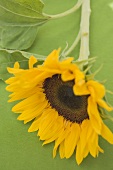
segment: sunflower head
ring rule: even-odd
[[[94,157],[98,156],[98,152],[103,152],[98,143],[98,139],[99,135],[100,135],[110,143],[113,144],[113,134],[104,123],[102,119],[100,110],[105,109],[110,112],[112,109],[103,99],[105,95],[106,91],[104,85],[92,79],[87,80],[87,76],[84,72],[80,70],[77,64],[73,62],[74,58],[71,57],[63,60],[59,60],[59,55],[60,49],[52,51],[46,59],[42,65],[37,65],[35,68],[34,65],[37,61],[36,57],[31,56],[29,60],[29,69],[25,70],[21,69],[18,62],[15,63],[14,68],[8,68],[8,72],[14,75],[14,76],[5,81],[8,85],[6,89],[11,92],[9,103],[16,100],[22,100],[12,108],[12,111],[16,113],[20,113],[18,120],[22,120],[26,123],[33,120],[28,132],[38,131],[38,135],[42,141],[43,139],[45,144],[55,141],[55,145],[53,151],[53,157],[55,157],[57,149],[59,148],[60,158],[69,158],[76,151],[76,160],[79,165],[85,157],[90,153]]]

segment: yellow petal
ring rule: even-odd
[[[4,82],[7,84],[10,84],[15,82],[16,80],[17,82],[17,78],[16,77],[12,77],[8,79]]]
[[[73,123],[70,129],[71,129],[71,131],[67,137],[66,139],[65,137],[65,143],[64,141],[65,147],[65,157],[67,158],[71,157],[71,156],[73,153],[75,149],[77,143],[79,139],[80,133],[80,128],[79,124]]]
[[[46,102],[48,101],[45,101],[41,103],[37,106],[31,109],[26,110],[22,112],[22,114],[16,119],[20,120],[33,119],[41,114],[46,107],[48,103]]]
[[[63,141],[65,137],[65,132],[63,128],[61,132],[59,135],[58,139],[55,140],[55,145],[53,151],[53,158],[56,156],[56,152],[58,147],[62,141]]]
[[[7,67],[8,72],[12,74],[22,73],[23,71],[23,69],[13,68]],[[14,67],[17,67],[17,63],[16,66]]]
[[[64,140],[60,145],[59,150],[61,160],[62,159],[65,157],[65,151]]]
[[[46,117],[45,121],[42,122],[41,120],[41,122],[42,126],[40,126],[39,132],[38,135],[39,135],[41,140],[45,140],[46,138],[46,134],[50,135],[49,134],[51,135],[51,133],[53,129],[52,128],[57,120],[58,115],[57,111],[56,113],[52,111],[53,112],[48,113],[50,114],[49,117]],[[44,127],[46,128],[41,128],[43,126]]]
[[[81,125],[81,129],[80,138],[81,152],[83,155],[84,151],[84,150],[87,144],[88,137],[87,137],[89,134],[89,129],[91,129],[90,125],[90,121],[87,119],[83,121]]]
[[[86,145],[83,152],[83,158],[87,157],[87,156],[89,152],[88,145]]]
[[[74,57],[70,57],[60,62],[60,65],[63,66],[67,66],[69,64],[70,66],[70,64],[74,59]],[[74,65],[75,65],[75,64],[74,63]]]
[[[53,50],[47,57],[42,67],[42,68],[45,67],[49,68],[54,69],[59,67],[59,58],[60,48],[57,50]]]
[[[31,121],[33,119],[32,118],[24,120],[24,124],[25,124]]]
[[[62,128],[61,126],[57,126],[59,125],[54,122],[54,123],[53,127],[52,124],[49,130],[49,133],[47,130],[49,129],[45,129],[45,131],[43,131],[43,135],[42,133],[40,139],[42,140],[46,140],[45,141],[43,144],[43,145],[49,143],[53,141],[53,137],[55,141],[56,137],[57,139],[59,135]],[[56,119],[56,121],[57,121],[57,120]]]
[[[54,134],[51,138],[44,141],[43,145],[50,143],[57,140],[57,138],[61,135],[59,134],[63,133],[63,129],[61,128],[59,132],[59,130],[55,133]],[[53,155],[54,158],[56,155],[56,149],[55,152]]]
[[[82,154],[81,153],[81,147],[80,142],[78,142],[76,150],[76,159],[78,166],[83,160],[84,155]]]
[[[63,130],[61,134],[60,134],[58,138],[55,142],[55,145],[53,151],[53,157],[57,156],[56,155],[56,152],[58,147],[65,138],[66,138],[69,133],[70,129],[70,124],[69,122],[66,128],[66,129]]]
[[[44,141],[43,145],[51,142],[57,139],[60,135],[61,132],[62,134],[63,128],[63,118],[60,116],[58,116],[57,120],[54,125],[51,129],[50,131],[52,132],[48,134],[45,134],[45,143]]]
[[[73,85],[73,90],[75,95],[86,95],[90,94],[90,93],[85,83],[80,86],[75,83],[74,87]]]
[[[75,72],[75,76],[76,84],[80,84],[78,83],[82,80],[84,80],[85,76],[83,72],[82,72],[78,69],[76,69]]]
[[[13,92],[18,89],[18,87],[19,81],[15,81],[15,82],[11,84],[6,87],[6,90],[10,92]]]
[[[91,96],[97,100],[98,99],[99,99],[103,98],[105,95],[105,87],[101,84],[95,81],[91,80],[90,79],[87,83],[87,86],[89,90],[91,95],[93,95]]]
[[[104,153],[104,151],[99,145],[98,147],[98,151],[96,152],[101,151],[99,152]],[[98,157],[98,152],[97,155]]]
[[[102,124],[101,136],[111,144],[113,144],[113,134],[107,126],[103,123]]]
[[[14,67],[15,69],[19,69],[20,66],[18,62],[15,62]]]
[[[16,91],[8,96],[11,97],[10,102],[18,100],[25,99],[26,97],[26,99],[34,95],[34,94],[37,95],[37,100],[38,102],[38,98],[43,98],[40,96],[44,96],[43,92],[42,94],[42,89],[37,87],[32,88],[34,89],[30,88],[31,89],[25,89],[17,88],[17,90],[14,90]],[[34,101],[33,99],[32,101]]]
[[[44,132],[46,128],[48,128],[49,124],[50,126],[53,120],[54,122],[54,118],[55,116],[55,121],[58,115],[53,113],[55,112],[51,109],[45,109],[45,111],[43,113],[41,122],[40,127],[38,133],[39,136],[43,135],[43,130]],[[50,133],[51,133],[51,132],[50,131]]]
[[[41,73],[35,77],[32,81],[28,82],[26,88],[31,87],[35,87],[39,84],[38,83],[42,82],[47,78],[52,76],[52,73],[44,72]]]
[[[31,56],[29,60],[29,69],[32,69],[34,64],[38,61],[37,60],[34,56]]]
[[[67,59],[66,59],[62,61],[58,64],[60,64],[60,70],[65,71],[67,71],[75,76],[75,71],[78,70],[78,67],[74,64],[70,62],[74,59],[73,58],[69,58]]]
[[[41,103],[45,100],[46,100],[44,95],[42,94],[44,93],[36,93],[27,98],[15,105],[12,109],[13,112],[19,113],[25,109],[29,109],[27,108],[32,107],[33,104],[36,103],[37,103],[37,106],[40,102]]]
[[[112,111],[113,109],[112,107],[108,106],[106,102],[104,100],[100,99],[98,100],[97,101],[97,102],[99,105],[100,106],[103,108],[104,108],[109,111]]]
[[[33,132],[38,130],[39,128],[40,123],[41,119],[41,115],[40,117],[35,119],[31,125],[28,130],[28,132]]]
[[[96,132],[94,131],[91,136],[91,138],[89,142],[88,143],[88,147],[91,155],[95,158],[97,155],[98,141],[98,134],[94,133]]]
[[[93,129],[99,134],[101,134],[101,131],[102,121],[100,117],[96,102],[92,100],[92,99],[91,95],[89,98],[88,96],[88,112],[89,118],[91,122]]]
[[[65,81],[69,81],[74,79],[74,74],[73,74],[67,70],[63,72],[61,76],[62,80]]]

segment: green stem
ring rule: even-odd
[[[90,15],[91,11],[90,6],[90,0],[84,0],[82,6],[81,21],[80,28],[81,34],[81,38],[80,51],[78,60],[80,61],[83,60],[87,60],[89,56],[90,52],[89,51],[89,29]],[[87,65],[87,62],[86,63]]]
[[[83,0],[82,6],[81,17],[80,29],[78,34],[75,40],[71,46],[68,50],[62,53],[63,58],[64,57],[67,57],[75,48],[79,41],[79,40],[81,41],[80,44],[80,51],[78,61],[86,60],[86,63],[85,64],[89,63],[87,61],[90,53],[89,50],[89,29],[90,11],[91,13],[90,6],[90,0]]]
[[[84,0],[78,0],[77,4],[72,8],[62,13],[54,15],[48,15],[50,14],[43,13],[44,16],[50,17],[50,19],[55,19],[63,17],[68,15],[74,12],[78,9],[80,9],[78,8],[82,5],[83,1]]]

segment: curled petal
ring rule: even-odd
[[[87,86],[89,90],[92,97],[96,100],[103,98],[105,95],[105,87],[101,84],[95,81],[91,80],[90,80],[87,82]]]
[[[65,70],[61,76],[62,80],[65,81],[69,81],[74,79],[74,75],[70,72],[67,70],[66,71]]]
[[[84,85],[78,86],[76,83],[73,87],[73,90],[75,95],[86,95],[90,94],[90,93],[86,85],[86,83],[82,84]]]

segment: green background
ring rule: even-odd
[[[113,170],[113,145],[111,145],[101,138],[99,142],[101,146],[104,150],[104,154],[100,153],[98,158],[94,158],[89,155],[82,163],[80,166],[77,165],[75,159],[75,154],[69,159],[65,159],[61,160],[58,153],[55,159],[52,158],[52,151],[54,143],[42,147],[42,141],[39,140],[35,133],[28,133],[27,130],[30,124],[25,125],[21,122],[16,120],[17,115],[11,112],[11,109],[14,103],[7,103],[9,93],[5,89],[6,85],[1,79],[0,84],[0,170],[64,170],[100,170]],[[105,84],[107,89],[113,91],[113,6],[109,4],[113,4],[113,0],[91,0],[91,10],[92,8],[90,27],[90,51],[91,57],[97,56],[97,60],[92,69],[94,71],[103,63],[103,67],[96,77],[99,81],[107,80]],[[80,9],[76,12],[64,18],[59,19],[51,21],[42,26],[39,31],[36,39],[33,45],[28,51],[31,52],[46,55],[50,53],[54,49],[60,47],[64,48],[66,44],[66,40],[70,46],[76,36],[79,29],[80,19]],[[54,14],[65,11],[73,6],[77,0],[44,0],[45,5],[44,12],[50,14]],[[77,57],[79,53],[79,44],[71,55]],[[113,122],[109,121],[105,122],[109,127],[113,132]],[[109,102],[113,105],[113,95],[107,95]],[[113,112],[109,114],[113,115]]]

